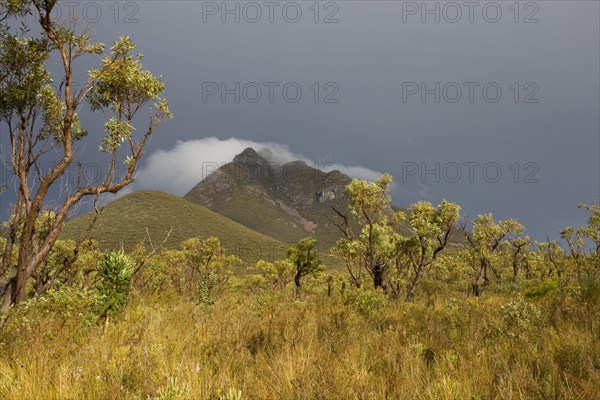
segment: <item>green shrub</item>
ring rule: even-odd
[[[176,377],[168,377],[166,385],[159,388],[157,392],[157,400],[191,400],[192,398],[191,389],[189,385],[185,383],[180,383]]]
[[[101,315],[105,316],[117,314],[122,310],[127,301],[129,294],[134,271],[130,259],[122,252],[111,251],[106,253],[100,263],[100,271],[99,269],[100,282],[98,289],[100,295],[101,311]]]
[[[386,306],[388,300],[386,296],[382,291],[358,289],[358,290],[350,292],[348,296],[348,303],[356,309],[358,313],[364,316],[368,316],[381,310]]]
[[[52,340],[61,336],[62,332],[70,332],[72,340],[78,341],[84,338],[87,329],[95,324],[97,318],[96,309],[98,302],[98,295],[96,291],[85,289],[81,290],[66,286],[55,289],[51,289],[43,295],[32,298],[10,309],[4,324],[0,330],[0,342],[26,341],[42,332],[45,340]]]
[[[523,338],[524,334],[538,327],[542,319],[540,310],[534,305],[519,299],[518,299],[501,307],[501,313],[504,319],[505,327],[503,330],[504,333],[513,338]]]
[[[538,298],[542,297],[555,290],[558,289],[558,283],[553,280],[547,280],[539,284],[531,287],[525,290],[524,293],[525,297],[530,298]]]

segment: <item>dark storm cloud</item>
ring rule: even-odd
[[[144,2],[121,2],[116,13],[113,2],[98,2],[103,16],[88,15],[97,37],[108,43],[118,35],[131,35],[144,57],[144,66],[165,77],[167,96],[176,119],[156,132],[148,152],[173,148],[176,142],[214,137],[286,144],[291,151],[317,161],[363,166],[393,174],[400,188],[395,192],[395,202],[402,205],[421,198],[437,202],[444,197],[460,203],[470,217],[489,211],[502,218],[512,216],[522,221],[537,239],[553,236],[565,225],[584,223],[584,215],[576,209],[577,203],[598,200],[600,183],[599,102],[599,3],[591,1],[555,1],[521,2],[516,10],[513,2],[427,2],[424,10],[422,2],[364,1],[312,2],[282,2],[266,7],[263,2],[235,2],[150,1]]]

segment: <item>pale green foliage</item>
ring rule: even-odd
[[[369,316],[384,309],[388,302],[384,292],[370,289],[359,288],[349,292],[347,298],[347,302],[353,306],[357,311],[360,314],[364,316]]]
[[[50,253],[34,276],[35,280],[34,287],[38,293],[43,292],[47,290],[46,286],[59,286],[77,279],[79,274],[77,270],[71,265],[75,259],[75,251],[76,245],[74,241],[67,241],[57,240]]]
[[[148,268],[142,271],[147,273],[148,277],[144,276],[143,278],[146,282],[151,279],[152,289],[154,291],[164,292],[173,289],[177,294],[182,294],[186,291],[188,278],[190,274],[187,272],[185,255],[182,250],[164,249],[149,261]]]
[[[418,202],[410,206],[409,224],[413,234],[407,238],[399,238],[397,246],[397,273],[407,281],[406,300],[413,300],[416,288],[420,282],[424,273],[433,263],[439,254],[448,244],[449,236],[460,216],[460,206],[444,199],[436,208],[429,202],[424,201]]]
[[[301,278],[323,270],[324,266],[321,262],[316,248],[317,242],[314,238],[303,238],[298,243],[290,246],[287,253],[287,261],[293,266],[294,272],[294,280],[296,287],[296,294],[298,297],[301,284]]]
[[[540,323],[542,318],[540,310],[536,306],[521,299],[517,299],[501,307],[501,311],[504,318],[505,325],[502,332],[510,337],[515,338],[522,339],[524,334],[536,328]]]
[[[182,243],[181,247],[186,267],[189,272],[188,287],[197,294],[203,303],[210,304],[214,303],[213,291],[221,289],[227,282],[233,273],[233,266],[241,261],[238,257],[231,255],[226,255],[219,239],[214,237],[210,237],[205,240],[197,238],[188,239]]]
[[[188,384],[184,383],[178,381],[177,377],[168,377],[166,385],[160,387],[157,391],[157,396],[156,400],[192,400],[191,388]]]
[[[63,16],[57,0],[11,0],[0,2],[0,123],[7,128],[7,141],[10,145],[11,161],[15,176],[15,202],[18,215],[8,226],[3,254],[8,255],[15,249],[18,253],[13,275],[4,282],[2,310],[27,298],[31,277],[36,277],[36,291],[46,291],[48,274],[38,270],[49,256],[70,212],[84,197],[118,192],[133,181],[136,167],[142,156],[145,145],[157,125],[172,116],[162,95],[164,88],[162,80],[141,67],[142,55],[133,55],[134,45],[128,37],[120,37],[103,58],[100,66],[89,71],[89,80],[79,85],[76,81],[78,59],[85,56],[93,58],[104,54],[105,46],[93,40],[86,29],[80,34],[77,15]],[[82,126],[78,113],[87,100],[93,115],[103,115],[105,134],[98,138],[100,151],[112,154],[106,160],[108,165],[101,168],[104,175],[93,182],[82,177],[82,168],[77,169],[75,184],[64,184],[65,176],[74,164],[80,165],[80,150],[76,142],[88,134]],[[134,118],[139,111],[148,109],[150,118],[146,129],[139,138],[134,136]],[[43,212],[50,194],[60,192],[58,204],[53,204],[56,215]],[[1,276],[13,268],[7,257],[3,257],[0,272]],[[121,158],[127,167],[125,175],[116,174],[117,164]],[[119,151],[120,144],[126,141],[126,149]],[[45,169],[41,164],[53,166]]]
[[[317,241],[312,238],[303,238],[296,244],[291,245],[287,254],[289,262],[296,268],[296,272],[302,276],[305,276],[311,273],[317,272],[323,268],[323,266],[319,258],[316,247]]]
[[[366,221],[375,222],[380,218],[386,219],[385,213],[386,209],[389,205],[391,198],[389,191],[392,181],[392,176],[388,174],[384,174],[373,183],[358,179],[354,179],[348,186],[346,190],[349,200],[349,206],[353,215],[358,218]]]
[[[395,241],[399,238],[394,232],[394,227],[399,225],[405,218],[404,213],[400,212],[394,214],[390,223],[387,215],[390,210],[389,204],[391,199],[389,192],[392,181],[391,175],[385,174],[374,182],[370,183],[359,179],[354,179],[346,188],[350,211],[361,227],[358,237],[347,237],[339,240],[331,253],[344,259],[352,280],[355,286],[362,286],[362,270],[366,269],[373,279],[376,286],[380,285],[383,278],[393,262],[394,257]]]
[[[588,279],[600,275],[600,205],[596,204],[589,205],[581,203],[578,207],[589,212],[588,225],[576,229],[570,226],[565,228],[561,231],[561,236],[567,243],[571,256],[575,263],[579,280],[583,278],[584,273]],[[590,245],[589,251],[586,251],[586,245]]]
[[[24,31],[14,34],[4,29],[0,43],[0,74],[3,78],[0,84],[0,111],[2,118],[8,121],[14,116],[26,114],[28,110],[39,110],[42,123],[36,135],[40,139],[51,137],[58,141],[63,141],[62,133],[65,128],[66,104],[61,93],[52,86],[53,80],[50,73],[46,67],[46,62],[54,49],[47,38],[38,38],[28,35],[30,31]],[[85,34],[77,35],[70,29],[55,24],[53,27],[57,40],[61,40],[75,58],[85,54],[99,55],[103,50],[103,45],[99,43],[92,43],[90,37]],[[79,115],[75,112],[69,123],[73,141],[83,137],[88,133],[81,127]],[[19,8],[27,9],[31,3],[14,1],[21,4],[8,7],[14,12]],[[28,129],[27,121],[22,129]]]
[[[132,52],[135,48],[129,37],[121,37],[111,48],[111,56],[103,58],[102,65],[99,69],[90,71],[90,80],[95,81],[95,84],[88,94],[88,100],[92,110],[102,110],[111,112],[114,116],[107,119],[104,127],[107,134],[101,140],[100,150],[112,153],[119,147],[120,143],[130,140],[133,130],[132,120],[138,109],[149,102],[156,101],[155,106],[161,117],[172,118],[165,100],[160,98],[164,88],[164,84],[161,79],[153,76],[149,71],[143,70],[141,62],[142,55],[133,56]]]
[[[419,246],[415,246],[418,252],[418,256],[431,257],[433,253],[445,239],[445,236],[449,234],[460,216],[460,207],[456,204],[443,200],[436,209],[430,202],[421,201],[410,206],[410,212],[409,223],[414,235],[411,239],[418,242]]]
[[[546,266],[548,270],[550,275],[554,273],[560,277],[564,274],[562,273],[568,272],[568,266],[566,254],[565,250],[555,241],[550,241],[546,243],[536,243],[537,248],[543,255],[542,261]]]
[[[400,233],[401,224],[407,219],[404,212],[391,213],[389,190],[393,179],[389,174],[385,174],[372,183],[356,179],[347,187],[350,209],[353,215],[361,226],[360,234],[356,237],[347,237],[338,241],[332,253],[344,259],[354,284],[359,287],[362,283],[361,272],[364,267],[373,279],[375,288],[386,287],[398,295],[402,285],[407,284],[407,298],[412,299],[416,287],[425,269],[431,265],[441,250],[447,245],[449,236],[460,216],[460,207],[456,204],[443,200],[436,208],[429,202],[423,201],[410,205],[408,221],[412,233],[407,238]]]
[[[518,233],[523,230],[523,226],[514,219],[501,220],[496,223],[493,218],[492,213],[481,215],[474,221],[472,237],[475,249],[482,255],[489,256],[506,237],[512,233]]]
[[[595,243],[600,243],[600,204],[593,204],[589,205],[583,203],[579,205],[579,208],[587,210],[591,214],[588,218],[588,225],[582,228],[582,232]]]
[[[102,315],[113,315],[119,313],[125,305],[130,293],[131,281],[133,277],[133,267],[130,259],[122,252],[118,252],[112,251],[105,254],[100,263],[100,268],[99,272],[100,282],[98,289],[100,296],[102,307]]]
[[[41,296],[33,297],[15,307],[10,309],[10,318],[7,318],[0,331],[3,343],[22,340],[23,335],[28,334],[42,333],[49,339],[61,337],[61,332],[76,327],[78,334],[68,338],[70,343],[76,342],[86,330],[95,326],[98,317],[97,312],[99,300],[98,291],[87,289],[80,290],[69,286],[64,286],[56,289],[51,289]]]
[[[51,81],[50,73],[45,69],[45,64],[50,54],[50,49],[46,40],[29,37],[25,37],[3,33],[0,42],[0,74],[3,78],[0,83],[0,114],[6,121],[16,113],[23,111],[34,105],[38,97]]]
[[[488,274],[490,268],[499,280],[500,274],[497,267],[499,260],[502,260],[502,251],[503,245],[509,245],[508,240],[519,236],[524,231],[524,226],[514,219],[508,219],[495,222],[491,213],[479,215],[474,222],[472,232],[468,237],[471,247],[473,258],[477,260],[478,264],[474,269],[475,275],[473,282],[473,290],[475,295],[479,296],[490,281]]]
[[[272,263],[260,259],[254,267],[248,268],[251,270],[257,270],[269,285],[280,290],[284,290],[288,283],[293,280],[295,272],[295,266],[288,260],[278,260]]]
[[[49,210],[41,211],[37,218],[35,222],[35,229],[37,237],[43,239],[49,234],[50,230],[56,219],[56,212]],[[8,221],[3,222],[3,226],[7,228],[14,224],[16,216],[12,214]],[[20,237],[23,227],[24,223],[23,218],[20,218],[20,223],[16,230],[16,236]]]

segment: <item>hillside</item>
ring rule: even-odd
[[[232,162],[225,165],[202,181],[183,197],[192,202],[203,205],[214,211],[267,236],[275,237],[286,243],[294,242],[306,236],[313,236],[320,242],[322,247],[331,247],[340,236],[340,231],[335,225],[339,220],[332,207],[347,211],[345,188],[352,179],[338,171],[325,172],[311,167],[301,161],[297,161],[281,165],[272,164],[252,149],[248,148],[234,158]]]
[[[144,240],[147,244],[147,229],[154,243],[161,243],[171,227],[172,231],[165,246],[172,248],[178,247],[183,240],[193,237],[205,238],[212,235],[220,238],[229,252],[238,256],[247,261],[253,262],[259,259],[271,259],[283,256],[285,247],[281,242],[256,232],[209,210],[204,207],[167,193],[155,191],[141,191],[124,196],[103,207],[101,214],[90,233],[90,237],[99,241],[102,248],[121,248],[130,249],[136,244]],[[88,226],[93,217],[93,212],[76,218],[68,222],[63,230],[61,238],[78,239]]]

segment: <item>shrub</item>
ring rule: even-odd
[[[159,388],[157,392],[157,400],[191,400],[192,396],[191,389],[189,385],[184,383],[179,383],[177,377],[169,377],[166,385]]]
[[[129,294],[134,271],[130,259],[122,252],[116,252],[112,251],[104,254],[104,256],[100,263],[99,275],[101,280],[98,289],[100,295],[101,311],[101,316],[107,316],[117,314],[122,310],[127,301]]]
[[[558,289],[558,285],[556,281],[552,280],[547,280],[537,285],[526,289],[524,293],[525,297],[530,298],[538,298],[542,297],[555,290]]]
[[[51,289],[43,295],[32,298],[12,308],[7,316],[5,324],[0,328],[0,342],[16,342],[27,341],[42,332],[46,339],[59,338],[63,331],[68,333],[72,339],[82,339],[87,328],[94,325],[97,318],[96,309],[98,302],[98,296],[97,292],[85,289],[81,290],[66,286],[55,289]]]
[[[541,321],[541,312],[536,306],[520,299],[518,299],[501,307],[501,312],[504,318],[505,328],[502,332],[513,338],[523,338],[523,335],[538,326]]]
[[[382,291],[358,289],[358,290],[351,292],[348,297],[348,301],[361,315],[366,316],[370,315],[383,309],[387,303],[387,298]]]

